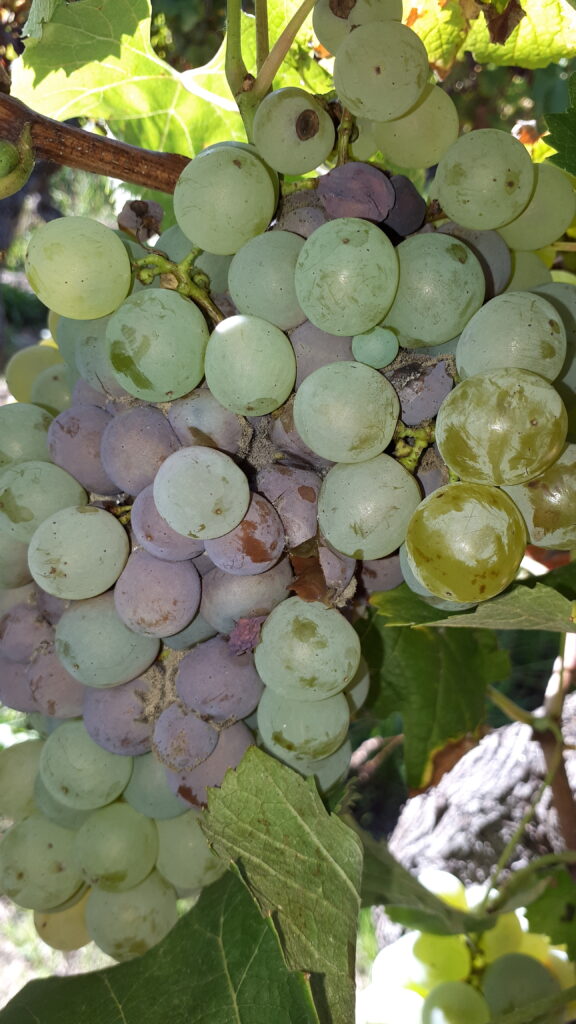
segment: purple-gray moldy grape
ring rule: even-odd
[[[234,576],[219,569],[214,569],[203,577],[200,614],[217,632],[229,635],[239,618],[248,618],[267,614],[283,600],[290,596],[287,588],[294,578],[289,558],[282,558],[274,567],[261,574],[248,576]]]
[[[76,382],[72,391],[72,406],[80,404],[83,405],[93,405],[108,411],[108,406],[111,398],[104,391],[98,390],[80,377]]]
[[[85,687],[67,672],[54,650],[53,644],[41,646],[27,667],[27,681],[37,709],[45,715],[62,719],[76,718],[82,715]]]
[[[220,732],[217,745],[210,757],[197,767],[191,770],[183,772],[165,771],[169,788],[191,806],[202,807],[207,804],[208,796],[207,791],[209,787],[220,786],[228,769],[235,769],[250,746],[254,745],[254,736],[248,727],[242,722],[237,722]]]
[[[188,708],[203,716],[222,722],[230,719],[241,720],[253,712],[257,706],[263,691],[263,684],[255,668],[252,653],[233,654],[226,637],[217,636],[196,646],[180,663],[176,679],[176,691],[182,703]]]
[[[373,165],[357,161],[350,161],[334,168],[327,173],[319,177],[317,191],[324,207],[330,218],[360,218],[376,222],[384,220],[394,206],[396,196],[393,184],[386,174]]]
[[[276,463],[259,471],[257,475],[257,488],[274,506],[282,522],[288,548],[294,548],[315,536],[317,531],[317,504],[321,481],[319,475],[312,470],[283,466]]]
[[[168,561],[181,561],[196,557],[204,551],[204,541],[186,537],[174,531],[160,515],[155,504],[153,496],[153,485],[149,484],[137,496],[132,507],[130,519],[131,528],[136,542],[152,555],[158,558]]]
[[[12,661],[0,654],[0,703],[5,706],[14,710],[26,713],[38,712],[39,710],[32,694],[27,676],[28,664]]]
[[[355,360],[352,351],[352,338],[333,335],[323,331],[309,321],[305,322],[289,332],[290,340],[296,357],[297,369],[295,387],[299,387],[303,379],[320,367],[332,362]]]
[[[425,366],[417,362],[406,364],[385,375],[393,386],[400,401],[400,419],[405,425],[412,426],[435,417],[442,403],[453,387],[453,381],[444,362],[441,361],[433,365]]]
[[[41,643],[50,643],[53,638],[53,628],[39,613],[38,609],[33,605],[19,604],[14,606],[4,615],[0,619],[0,654],[4,657],[16,662],[29,662]]]
[[[333,463],[319,456],[306,446],[298,434],[294,425],[293,416],[293,396],[287,401],[273,418],[270,430],[270,439],[278,448],[292,456],[294,461],[298,460],[318,468],[327,469],[331,467]]]
[[[272,230],[283,230],[290,231],[303,237],[307,238],[319,227],[326,223],[328,219],[326,211],[318,206],[302,206],[282,211]]]
[[[127,683],[108,688],[84,687],[83,716],[86,729],[91,738],[104,749],[117,755],[138,756],[151,751],[152,725],[143,719],[144,702],[150,687],[150,681],[140,677]]]
[[[480,262],[484,274],[486,286],[485,302],[504,291],[512,275],[512,255],[507,245],[499,233],[494,230],[477,230],[463,227],[455,222],[450,221],[441,225],[437,230],[443,233],[448,234],[466,243]]]
[[[404,580],[398,553],[393,553],[383,558],[374,560],[366,560],[360,563],[358,578],[360,587],[369,595],[381,591],[385,591],[393,589],[400,585]]]
[[[181,443],[186,446],[197,445],[215,447],[231,455],[237,454],[245,427],[244,419],[220,405],[208,388],[197,388],[184,397],[173,402],[168,412],[168,420]]]
[[[154,751],[166,767],[175,772],[186,772],[194,768],[206,759],[214,750],[218,741],[218,732],[212,725],[186,710],[177,703],[173,703],[163,710],[157,719],[153,731],[152,744]]]
[[[252,493],[246,515],[232,531],[218,538],[205,541],[205,552],[217,567],[234,575],[252,575],[267,571],[280,559],[285,547],[285,537],[283,524],[274,506],[262,495]]]
[[[112,421],[112,416],[102,408],[87,404],[72,406],[62,412],[53,419],[48,430],[48,447],[53,462],[71,474],[86,490],[104,495],[116,495],[121,489],[110,478],[104,468],[100,453],[102,436],[106,428]]]
[[[419,230],[424,222],[426,214],[426,203],[410,179],[404,175],[392,175],[390,180],[395,194],[395,201],[389,212],[382,220],[382,225],[385,229],[389,229],[403,238]]]
[[[136,495],[153,481],[157,471],[166,458],[181,447],[180,443],[168,421],[160,409],[145,405],[135,407],[125,412],[116,414],[106,428],[102,436],[101,453],[102,461],[105,471],[121,490],[129,494]]]
[[[321,538],[318,545],[318,554],[320,563],[327,585],[340,593],[346,588],[353,578],[356,568],[356,560],[331,548],[325,540]]]
[[[114,598],[117,614],[128,627],[135,632],[156,637],[168,636],[181,630],[190,623],[199,608],[201,592],[200,577],[191,560],[178,562],[165,561],[157,558],[142,549],[137,549],[130,555],[122,572],[118,578],[114,590]]]
[[[48,593],[37,586],[36,589],[35,601],[39,612],[52,626],[56,625],[64,611],[69,607],[71,602],[55,596]]]

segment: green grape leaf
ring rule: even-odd
[[[523,0],[525,15],[514,30],[502,45],[492,42],[485,18],[479,18],[472,22],[463,49],[471,52],[478,63],[502,66],[518,66],[531,69],[543,68],[562,59],[569,59],[576,55],[576,11],[562,0]]]
[[[493,927],[498,915],[468,913],[453,907],[427,889],[392,856],[385,843],[378,842],[351,822],[352,827],[356,828],[364,846],[364,866],[362,880],[362,906],[384,905],[389,916],[406,927],[443,935],[485,931]]]
[[[114,134],[128,142],[150,149],[175,151],[191,156],[206,145],[226,138],[245,139],[241,120],[232,97],[205,87],[200,70],[195,74],[196,96],[186,88],[180,75],[154,53],[150,41],[151,6],[149,0],[79,0],[75,3],[57,6],[49,23],[45,24],[41,39],[12,64],[12,94],[37,111],[60,121],[77,115],[108,120]]]
[[[27,20],[22,29],[22,36],[28,39],[29,46],[42,37],[44,25],[50,21],[56,8],[64,2],[64,0],[33,0],[29,11]]]
[[[413,3],[407,0],[404,8],[405,22],[420,38],[426,47],[430,64],[440,77],[445,77],[455,62],[458,53],[466,41],[468,30],[468,22],[459,0],[419,0]]]
[[[305,780],[295,772],[254,747],[249,749],[235,772],[228,772],[221,788],[211,790],[203,827],[209,841],[221,857],[235,863],[245,883],[263,912],[273,919],[289,968],[312,973],[311,983],[322,1021],[352,1021],[354,1017],[354,954],[359,907],[362,864],[362,846],[356,834],[338,817],[327,812],[312,779]]]
[[[412,591],[404,582],[392,590],[373,594],[370,600],[370,604],[375,607],[384,620],[386,625],[392,626],[409,625],[423,625],[446,619],[446,612],[438,609],[429,604]]]
[[[362,643],[363,653],[379,685],[371,710],[377,717],[384,718],[394,712],[400,712],[403,720],[406,777],[409,787],[418,788],[427,785],[432,774],[434,757],[448,744],[476,731],[485,720],[485,697],[487,685],[506,678],[510,669],[508,655],[499,649],[494,635],[470,630],[463,633],[448,631],[437,632],[428,626],[411,629],[387,627],[379,614],[373,614],[356,625]]]
[[[262,918],[246,890],[229,871],[223,878],[203,892],[196,906],[181,919],[161,944],[135,960],[84,975],[46,978],[28,983],[0,1012],[0,1024],[157,1024],[159,1020],[197,1024],[269,1024],[318,1024],[308,980],[287,969],[270,922]]]
[[[444,626],[489,629],[536,629],[557,632],[576,632],[576,611],[572,602],[550,586],[543,583],[537,583],[530,588],[521,584],[512,587],[502,595],[480,604],[474,611],[456,615],[430,624],[439,628]]]
[[[546,142],[558,151],[550,157],[550,161],[572,174],[576,176],[576,74],[572,74],[568,80],[569,104],[568,109],[562,113],[550,113],[545,116],[546,123],[550,133],[546,138]]]
[[[549,876],[547,888],[527,909],[527,916],[531,931],[548,935],[552,944],[565,944],[569,958],[576,961],[576,882],[565,868]]]

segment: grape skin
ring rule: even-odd
[[[254,665],[254,657],[249,653],[234,655],[231,651],[227,640],[220,635],[194,646],[196,647],[180,661],[176,681],[177,694],[184,705],[198,714],[220,722],[245,718],[255,710],[263,690],[263,685]]]
[[[200,604],[201,586],[199,574],[191,561],[164,561],[139,548],[130,555],[124,569],[117,579],[114,591],[114,600],[117,613],[124,623],[134,632],[153,637],[162,637],[177,633],[188,625],[196,613]]]

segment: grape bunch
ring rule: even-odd
[[[576,966],[568,956],[565,947],[553,945],[547,935],[529,931],[524,909],[499,915],[494,927],[478,936],[440,935],[411,930],[378,953],[372,964],[370,983],[357,994],[356,1024],[488,1024],[495,1017],[533,1006],[535,1002],[556,996],[576,983]],[[421,874],[420,882],[449,904],[461,910],[473,910],[483,901],[483,886],[472,886],[467,889],[449,872],[427,867]],[[576,1006],[572,1003],[557,1011],[533,1019],[535,1024],[561,1024],[572,1020]]]
[[[349,722],[368,696],[369,676],[353,621],[370,593],[405,582],[427,600],[447,608],[469,608],[502,592],[515,578],[527,542],[567,549],[576,544],[576,447],[566,443],[574,400],[575,285],[555,282],[537,254],[572,223],[576,205],[570,181],[553,165],[534,165],[522,144],[503,131],[481,130],[460,136],[454,103],[430,78],[425,46],[401,20],[401,4],[360,0],[343,19],[320,0],[314,13],[318,38],[335,53],[334,83],[345,112],[338,137],[329,103],[296,87],[272,91],[256,110],[251,143],[223,142],[206,148],[186,165],[173,192],[175,223],[149,247],[82,216],[53,220],[34,231],[26,255],[27,280],[47,307],[54,344],[41,344],[12,357],[6,375],[15,402],[0,409],[0,584],[4,589],[0,634],[1,702],[31,716],[41,738],[0,754],[0,771],[22,780],[18,795],[2,786],[0,813],[15,822],[0,844],[0,886],[20,905],[35,910],[39,933],[51,944],[93,941],[119,960],[153,946],[175,922],[177,896],[196,892],[221,870],[203,842],[197,818],[208,794],[255,742],[327,791],[345,776],[350,759]],[[432,220],[408,173],[437,163]],[[282,195],[282,178],[318,170],[319,174]],[[369,159],[376,153],[408,172],[388,173]],[[351,144],[342,156],[345,121]]]

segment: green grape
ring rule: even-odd
[[[0,589],[18,588],[29,583],[32,579],[28,564],[28,548],[26,544],[14,539],[9,533],[0,531]]]
[[[374,122],[374,136],[380,149],[389,161],[403,168],[426,168],[434,166],[459,136],[459,118],[457,109],[450,95],[437,85],[427,85],[417,103],[401,117],[383,122]]]
[[[199,824],[201,813],[193,809],[180,816],[156,822],[159,841],[156,866],[161,875],[178,890],[196,890],[201,889],[217,880],[226,871],[226,863],[212,852]]]
[[[206,322],[199,308],[192,302],[177,292],[159,288],[147,288],[128,297],[110,318],[106,328],[106,341],[111,368],[118,382],[133,396],[149,402],[162,402],[178,398],[190,392],[201,381],[204,371],[204,354],[209,332]]]
[[[80,899],[65,909],[51,912],[35,911],[33,917],[35,929],[39,938],[53,949],[65,952],[69,952],[83,947],[91,941],[85,923],[85,912],[89,892],[87,889],[82,895]]]
[[[570,443],[555,462],[542,473],[528,483],[503,487],[521,513],[527,528],[528,535],[531,543],[541,547],[562,550],[573,550],[576,546],[576,525],[574,511],[576,504],[576,445]]]
[[[553,305],[566,330],[567,350],[566,358],[559,377],[555,382],[555,386],[559,391],[569,410],[576,404],[576,286],[570,283],[554,281],[536,286],[533,291]]]
[[[39,739],[29,739],[24,742],[17,743],[0,750],[0,815],[14,822],[27,817],[35,810],[34,789],[34,782],[43,745],[43,741]]]
[[[534,373],[520,368],[502,368],[478,374],[463,381],[443,401],[436,419],[436,443],[446,464],[464,480],[477,483],[514,484],[527,482],[540,474],[557,459],[564,446],[567,432],[567,414],[561,398],[550,383]]]
[[[360,661],[360,645],[357,633],[340,612],[319,602],[305,601],[297,596],[283,601],[272,610],[262,627],[260,641],[254,651],[255,666],[264,683],[283,697],[298,701],[315,702],[339,693],[354,677]]]
[[[65,409],[70,407],[72,400],[72,390],[78,376],[77,372],[72,372],[65,363],[42,370],[32,382],[30,395],[31,401],[46,410],[52,415],[56,416]]]
[[[170,790],[167,783],[165,770],[163,765],[153,753],[148,753],[139,756],[134,759],[133,771],[127,786],[123,793],[123,797],[134,809],[151,818],[160,819],[171,818],[184,813],[188,807],[183,801]]]
[[[356,1018],[357,1024],[421,1024],[421,1015],[424,998],[417,992],[391,984],[384,989],[373,983],[357,993]]]
[[[116,517],[100,508],[88,506],[64,508],[43,521],[35,532],[30,542],[28,556],[31,573],[37,584],[46,592],[67,600],[79,600],[96,596],[109,589],[118,578],[128,558],[130,547],[127,533]]]
[[[3,893],[8,896],[19,906],[37,910],[46,910],[67,900],[82,885],[82,878],[74,857],[74,833],[50,821],[36,810],[28,817],[14,825],[5,833],[0,842],[0,887]]]
[[[212,151],[224,148],[234,148],[249,152],[261,160],[256,147],[253,143],[242,142],[235,140],[225,140],[211,145],[202,150],[196,155],[203,157],[211,153]],[[261,161],[266,170],[273,187],[274,193],[274,201],[276,207],[280,197],[280,180],[276,171],[263,161]]]
[[[155,870],[139,884],[124,892],[110,892],[100,889],[92,889],[87,901],[85,917],[87,929],[91,938],[105,953],[119,961],[125,961],[141,955],[161,941],[176,923],[178,917],[175,891]]]
[[[372,983],[384,992],[397,985],[404,987],[410,984],[414,945],[420,933],[416,931],[410,931],[401,936],[398,940],[389,944],[379,951],[373,962],[371,970],[371,977]]]
[[[299,175],[313,170],[325,161],[335,144],[335,129],[332,119],[322,104],[311,94],[302,89],[292,86],[270,92],[257,107],[253,123],[253,133],[254,143],[260,157],[271,167],[282,174]]]
[[[283,404],[291,393],[296,375],[296,361],[293,349],[286,335],[276,326],[257,316],[236,315],[227,318],[216,325],[209,339],[205,359],[206,382],[210,390],[219,403],[236,414],[256,416],[271,412]]]
[[[34,784],[34,798],[37,809],[49,820],[64,828],[76,830],[81,826],[89,815],[90,811],[67,806],[51,794],[43,783],[41,776],[37,774]]]
[[[398,354],[399,346],[395,333],[390,329],[377,325],[369,331],[356,335],[352,339],[352,350],[354,357],[357,361],[378,369],[382,368],[392,363]]]
[[[482,990],[489,1007],[492,1017],[511,1012],[522,1007],[526,1007],[539,1000],[559,994],[561,990],[560,985],[552,972],[532,957],[519,953],[507,953],[488,965],[482,980]],[[535,1018],[532,1024],[560,1024],[563,1017],[562,1009],[542,1017]]]
[[[368,696],[370,685],[370,672],[367,664],[363,657],[361,657],[356,673],[352,679],[346,686],[344,692],[349,704],[351,714],[353,714],[363,706]]]
[[[124,891],[141,882],[154,868],[159,846],[156,824],[126,803],[116,802],[92,812],[78,830],[75,837],[74,851],[77,862],[86,881],[91,885],[109,891]]]
[[[296,393],[293,410],[295,428],[303,441],[312,451],[333,462],[357,463],[369,460],[381,453],[391,440],[397,423],[400,407],[398,397],[390,382],[374,369],[358,362],[344,361],[326,364],[305,377]]]
[[[511,222],[500,229],[500,233],[510,248],[516,250],[535,250],[543,248],[561,238],[572,222],[576,211],[576,198],[570,178],[560,168],[548,163],[535,164],[535,188],[528,204],[520,215]]]
[[[94,810],[114,801],[125,788],[131,775],[133,758],[114,754],[103,749],[90,738],[81,720],[70,720],[61,724],[46,740],[40,757],[39,770],[40,777],[49,794],[68,807],[80,810]]]
[[[56,626],[55,635],[55,650],[65,668],[78,680],[88,686],[105,687],[117,685],[130,681],[145,671],[155,659],[160,647],[160,642],[156,637],[134,632],[128,628],[116,613],[113,593],[108,592],[72,605],[64,612]]]
[[[295,765],[287,759],[287,763],[305,777],[313,776],[319,792],[323,795],[327,794],[336,784],[344,782],[349,770],[352,753],[351,741],[347,740],[331,754],[324,758],[310,761],[300,761]],[[276,748],[275,756],[281,760],[285,759],[279,752],[280,748]]]
[[[419,487],[413,476],[395,460],[387,455],[383,454],[359,464],[339,464],[330,469],[322,484],[318,501],[318,522],[323,535],[336,550],[355,558],[368,559],[380,558],[396,550],[403,541],[410,518],[421,499]]]
[[[412,950],[412,960],[409,967],[411,984],[417,988],[429,991],[443,982],[462,981],[468,977],[471,969],[471,957],[464,938],[458,935],[439,935],[420,933],[415,940]]]
[[[367,162],[377,153],[379,148],[375,133],[377,123],[366,118],[357,118],[352,132],[350,146],[350,153],[354,160]],[[319,4],[316,4],[315,10]]]
[[[25,347],[13,354],[8,361],[5,370],[6,384],[9,391],[18,402],[30,403],[33,383],[41,372],[63,362],[62,356],[58,350],[51,347],[38,344]]]
[[[121,390],[108,358],[105,337],[110,316],[92,320],[80,321],[61,317],[58,327],[58,343],[62,348],[68,365],[72,365],[80,376],[84,380],[99,392],[118,394]]]
[[[422,1008],[421,1024],[488,1024],[491,1019],[491,1014],[487,1002],[479,992],[470,985],[458,980],[441,982],[427,995]]]
[[[274,230],[255,237],[245,244],[232,258],[228,278],[229,294],[239,313],[252,315],[263,319],[283,330],[299,326],[306,318],[298,303],[294,283],[295,266],[305,239],[290,231]]]
[[[498,916],[494,928],[487,931],[482,935],[479,944],[487,964],[508,953],[520,950],[523,933],[519,919],[515,913],[505,913]]]
[[[226,292],[228,287],[228,272],[232,258],[232,255],[219,255],[204,251],[196,259],[193,266],[193,270],[199,270],[208,275],[210,282],[210,294],[218,294]],[[155,244],[154,249],[166,254],[170,260],[179,263],[196,247],[177,225],[173,225],[161,234]]]
[[[51,461],[47,444],[47,433],[52,417],[44,410],[35,405],[23,402],[17,402],[0,407],[0,471],[18,463],[30,461]]]
[[[483,229],[499,228],[519,216],[530,200],[534,186],[534,167],[526,148],[508,132],[492,129],[479,129],[460,136],[447,151],[439,162],[432,190],[435,197],[448,217],[465,227]]]
[[[466,244],[446,234],[415,234],[403,241],[396,249],[400,268],[398,288],[393,302],[384,319],[384,326],[394,329],[401,345],[406,347],[443,344],[460,333],[470,318],[482,305],[485,292],[485,278],[480,262]]]
[[[0,530],[23,543],[28,543],[38,527],[48,516],[61,509],[74,505],[87,505],[88,496],[83,488],[64,470],[50,463],[32,460],[6,469],[0,474]]]
[[[223,145],[202,153],[187,164],[177,181],[174,193],[174,211],[177,222],[182,231],[200,247],[212,253],[225,255],[234,253],[247,241],[267,228],[273,216],[277,201],[275,185],[268,169],[261,159],[247,149],[229,145]]]
[[[517,951],[530,956],[548,966],[550,950],[550,941],[546,935],[529,932],[521,932],[521,940]]]
[[[554,306],[542,296],[523,291],[498,294],[473,315],[461,333],[456,350],[456,362],[459,375],[462,379],[496,368],[515,367],[530,370],[552,382],[560,373],[566,357],[566,333],[564,325]]]
[[[512,262],[512,275],[504,292],[524,291],[530,290],[540,285],[546,284],[552,281],[552,276],[551,272],[542,259],[536,252],[527,252],[511,250]]]
[[[296,293],[300,304],[309,320],[323,331],[341,336],[355,335],[371,329],[382,320],[392,303],[398,283],[399,267],[395,249],[384,233],[374,224],[358,218],[338,218],[318,227],[305,242],[297,262],[295,274]]]
[[[321,45],[327,49],[331,54],[335,54],[341,43],[351,31],[359,25],[377,21],[402,20],[402,5],[401,0],[354,0],[346,5],[348,11],[347,15],[334,13],[329,0],[317,0],[313,10],[313,24],[314,32]]]
[[[243,518],[248,508],[250,497],[249,484],[245,475],[229,456],[215,449],[196,445],[183,448],[174,453],[163,462],[155,477],[153,488],[154,501],[159,513],[174,530],[182,535],[206,540],[222,536],[236,527]]]
[[[429,66],[426,48],[416,33],[400,22],[386,21],[361,25],[348,34],[339,47],[334,62],[334,87],[342,103],[355,115],[379,121],[387,121],[400,117],[411,109],[421,97],[429,78]]]
[[[131,284],[131,271],[130,260],[122,242],[111,229],[87,217],[62,217],[43,224],[33,233],[25,258],[25,271],[32,289],[44,304],[56,313],[76,319],[90,319],[107,315],[117,308],[126,296]]]
[[[462,910],[468,910],[465,887],[456,876],[447,871],[431,867],[423,869],[418,875],[418,881],[434,894],[450,905]]]
[[[301,763],[324,759],[338,749],[346,738],[349,725],[349,711],[345,696],[341,692],[320,701],[308,702],[288,699],[266,686],[259,704],[257,714],[258,729],[265,747],[269,752],[287,762],[290,766],[298,768]]]
[[[526,539],[524,521],[510,498],[496,487],[467,483],[455,483],[439,488],[422,501],[412,516],[406,532],[406,549],[409,566],[419,582],[440,598],[466,603],[486,600],[504,590],[514,578],[525,550]]]

